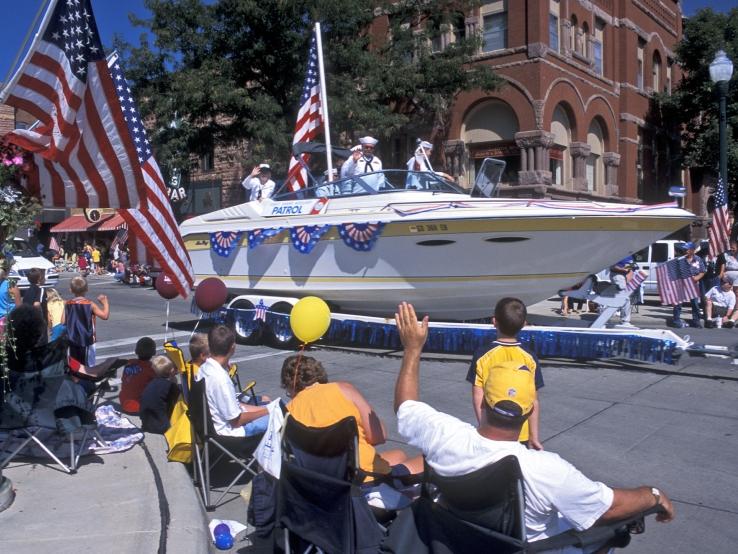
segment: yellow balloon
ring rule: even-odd
[[[313,296],[309,296],[299,300],[293,307],[290,314],[290,325],[293,332],[298,339],[303,343],[310,343],[315,341],[322,337],[329,327],[331,314],[328,305],[320,298]]]

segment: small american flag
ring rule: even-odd
[[[683,257],[679,257],[668,261],[656,267],[656,274],[659,294],[662,304],[667,305],[676,305],[700,296],[698,285],[692,278],[691,267],[689,261]]]
[[[255,320],[267,321],[266,320],[267,307],[264,303],[263,299],[260,299],[259,303],[255,307]]]
[[[730,228],[727,195],[722,177],[719,177],[714,197],[715,203],[715,207],[712,213],[712,222],[708,229],[708,234],[710,242],[709,247],[709,252],[712,257],[716,257],[729,249]]]
[[[635,271],[630,281],[628,281],[626,288],[631,293],[638,289],[647,277],[646,273],[642,271]]]
[[[124,247],[128,239],[128,232],[127,228],[122,228],[117,231],[115,236],[111,244],[110,250],[114,249],[116,245],[120,248]]]
[[[293,145],[302,142],[309,142],[315,138],[322,124],[320,93],[320,86],[318,68],[317,46],[315,33],[313,33],[310,45],[306,78],[303,87],[293,141]],[[294,191],[304,188],[307,183],[307,175],[305,170],[297,160],[291,156],[286,182],[289,190]],[[306,163],[309,158],[307,154],[302,154],[303,159]]]

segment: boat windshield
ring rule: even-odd
[[[330,198],[350,196],[370,195],[401,191],[426,191],[463,194],[468,196],[468,193],[455,184],[432,172],[419,172],[400,170],[386,170],[378,172],[369,173],[346,178],[331,182],[319,181],[315,184],[297,192],[287,191],[284,186],[272,199],[278,201],[312,198]]]

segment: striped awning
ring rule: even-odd
[[[97,222],[91,223],[81,214],[72,215],[50,229],[51,233],[83,232],[106,231],[114,231],[122,228],[126,228],[125,220],[118,214],[108,214],[104,216]]]

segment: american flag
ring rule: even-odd
[[[39,119],[40,124],[29,130],[15,130],[9,134],[8,140],[34,153],[35,169],[29,176],[28,188],[41,197],[43,205],[53,207],[111,207],[119,209],[131,232],[172,279],[182,295],[186,296],[194,281],[192,268],[176,224],[160,173],[126,82],[115,56],[106,61],[89,0],[54,0],[50,4],[38,35],[22,67],[3,93],[7,104],[26,111]]]
[[[112,252],[116,245],[120,248],[124,247],[128,239],[128,232],[127,228],[122,228],[117,230],[116,234],[111,244],[110,249]]]
[[[627,282],[626,289],[631,293],[638,289],[647,278],[647,274],[642,271],[635,271],[630,281]]]
[[[309,51],[307,73],[302,92],[293,141],[293,145],[302,142],[309,142],[315,138],[322,124],[317,50],[316,37],[313,32]],[[286,182],[289,190],[294,191],[304,188],[307,183],[307,175],[305,170],[297,160],[291,156]],[[303,154],[303,159],[306,163],[309,158],[308,154]]]
[[[676,305],[700,296],[698,285],[692,278],[691,267],[689,261],[684,257],[680,257],[668,261],[657,266],[656,273],[659,294],[662,304],[667,305]]]
[[[712,257],[716,257],[729,249],[730,225],[729,221],[728,200],[723,180],[721,176],[718,181],[714,196],[715,206],[712,215],[712,222],[708,229],[708,234],[710,242],[709,247],[709,252]]]

